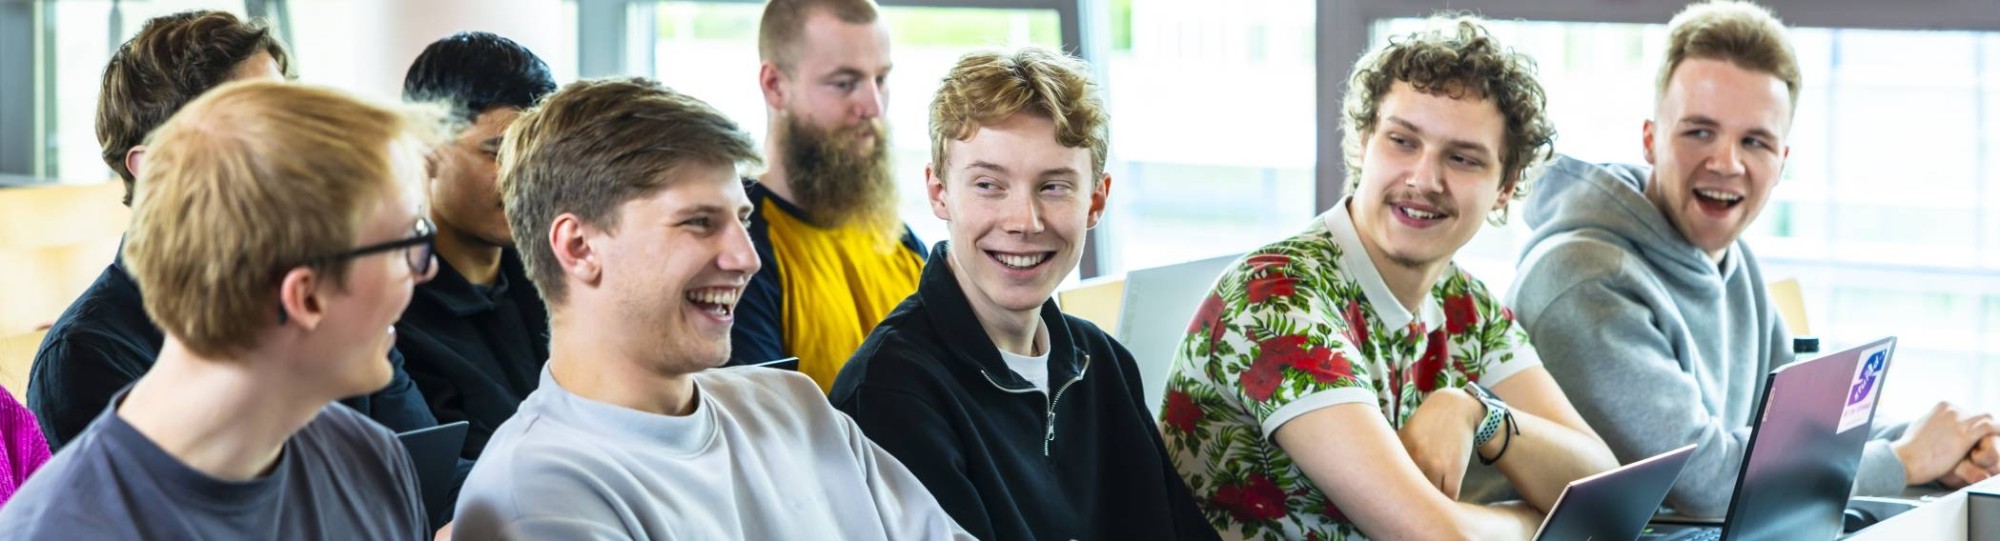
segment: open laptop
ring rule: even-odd
[[[1242,255],[1237,254],[1127,272],[1115,338],[1133,355],[1144,387],[1145,403],[1157,419],[1164,395],[1167,376],[1176,351],[1186,334],[1191,319],[1222,273]]]
[[[1560,495],[1534,537],[1538,541],[1589,540],[1627,540],[1637,538],[1663,501],[1697,446],[1691,444],[1612,470],[1571,482]]]
[[[455,505],[451,492],[457,466],[469,425],[464,420],[452,423],[401,433],[398,438],[408,453],[416,472],[426,515],[433,522],[430,526],[434,530],[443,525],[438,519],[449,515],[449,510]]]
[[[1834,539],[1843,533],[1843,515],[1896,342],[1893,336],[1850,349],[1780,367],[1770,373],[1727,514],[1720,525],[1655,524],[1642,539],[1671,541],[1717,539]]]

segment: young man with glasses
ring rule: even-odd
[[[96,124],[105,161],[126,181],[128,205],[140,172],[151,162],[146,137],[183,106],[214,86],[236,80],[283,80],[290,67],[283,45],[261,23],[247,23],[226,12],[190,11],[153,19],[113,55],[106,68]],[[65,310],[38,349],[27,390],[27,405],[35,414],[53,450],[60,450],[99,415],[112,396],[149,371],[167,336],[145,315],[140,287],[123,257],[118,258]],[[403,371],[401,357],[392,349],[387,354],[395,375],[390,385],[365,396],[349,397],[342,402],[392,430],[409,431],[438,424],[413,383]]]
[[[227,85],[190,104],[153,136],[145,184],[139,186],[132,225],[122,251],[133,278],[143,286],[145,312],[165,330],[165,343],[148,373],[110,399],[109,405],[0,511],[0,533],[21,539],[419,539],[428,537],[417,481],[407,453],[388,430],[334,401],[340,397],[368,393],[389,384],[393,371],[385,356],[396,338],[390,327],[410,298],[412,287],[430,277],[432,235],[417,193],[425,141],[435,137],[435,118],[365,103],[336,91],[270,81]]]

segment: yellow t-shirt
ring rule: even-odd
[[[755,206],[750,234],[764,265],[737,306],[732,364],[751,364],[787,357],[799,358],[799,371],[812,378],[825,391],[829,391],[839,371],[873,329],[899,303],[916,291],[924,261],[920,245],[908,231],[899,242],[883,242],[878,233],[858,227],[820,228],[805,221],[797,208],[752,182],[745,187]]]

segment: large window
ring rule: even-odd
[[[1110,58],[1104,59],[1112,121],[1114,191],[1108,213],[1109,241],[1100,248],[1108,271],[1136,269],[1246,251],[1302,230],[1314,213],[1315,127],[1313,3],[1307,0],[1246,0],[1225,6],[1204,0],[1119,0],[1111,2]]]
[[[1806,76],[1789,141],[1791,149],[1785,173],[1747,239],[1763,263],[1767,279],[1800,278],[1812,329],[1830,347],[1853,345],[1885,334],[1901,337],[1894,384],[1886,391],[1882,407],[1889,418],[1912,418],[1941,396],[1987,411],[2000,408],[1994,388],[2000,381],[2000,325],[2000,184],[2000,46],[2000,34],[1796,28],[1791,31]],[[1537,58],[1558,133],[1557,151],[1590,161],[1642,163],[1641,125],[1653,112],[1655,71],[1664,55],[1664,26],[1503,21],[1490,24],[1500,40]],[[1508,288],[1527,228],[1516,220],[1504,228],[1489,227],[1461,253],[1460,261],[1498,291]],[[1420,27],[1420,19],[1396,19],[1377,23],[1374,41]]]
[[[52,17],[49,29],[54,36],[53,64],[38,66],[38,71],[53,79],[55,90],[34,106],[49,111],[54,121],[53,141],[44,143],[53,149],[54,178],[68,182],[100,182],[117,177],[102,161],[95,133],[95,114],[104,67],[115,47],[131,38],[153,17],[189,10],[203,9],[226,11],[246,19],[245,0],[36,0]],[[275,29],[294,33],[284,37],[292,54],[293,69],[301,82],[331,86],[367,95],[380,95],[381,89],[362,89],[362,70],[386,70],[398,81],[408,64],[383,65],[358,53],[354,39],[383,39],[381,34],[361,29],[379,27],[355,20],[364,14],[393,14],[394,0],[270,0],[262,4],[270,11],[267,18]],[[535,51],[547,61],[559,82],[573,81],[576,71],[574,0],[563,0],[559,9],[563,19],[552,24],[559,24],[562,46],[539,48]],[[277,19],[288,13],[292,24],[283,24]]]
[[[1192,0],[1107,1],[1109,58],[1097,60],[1111,114],[1113,194],[1098,246],[1102,272],[1108,273],[1243,251],[1301,228],[1312,214],[1314,128],[1312,3],[1306,0],[1260,0],[1226,11]],[[1031,45],[1062,49],[1060,16],[1055,10],[887,7],[882,10],[891,30],[895,65],[887,114],[905,219],[926,242],[944,239],[945,227],[926,206],[921,172],[928,161],[927,109],[938,80],[961,54],[977,49]],[[756,85],[755,37],[761,5],[663,1],[654,7],[658,23],[654,73],[663,81],[719,107],[762,140],[767,115]]]

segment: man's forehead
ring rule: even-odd
[[[733,213],[740,207],[748,207],[749,201],[733,166],[719,166],[687,164],[667,173],[664,185],[651,193],[627,203],[650,207],[663,213],[685,213],[700,210],[716,210]]]
[[[888,31],[882,18],[870,23],[849,23],[828,12],[820,11],[812,14],[804,24],[798,42],[793,45],[794,58],[800,66],[812,66],[815,71],[832,71],[842,69],[855,69],[871,73],[887,69],[890,64]]]
[[[967,138],[946,141],[952,167],[959,169],[987,169],[1014,175],[1031,176],[1063,171],[1073,174],[1080,172],[1079,164],[1087,170],[1092,154],[1088,147],[1068,147],[1059,142],[1053,121],[1044,116],[1027,113],[1017,113],[999,122],[974,127]]]
[[[1377,113],[1378,125],[1376,129],[1395,128],[1420,132],[1423,136],[1472,142],[1484,145],[1491,151],[1498,151],[1506,129],[1504,116],[1500,113],[1497,103],[1489,97],[1465,93],[1454,99],[1451,94],[1423,92],[1406,82],[1397,81],[1383,98]]]
[[[1661,122],[1679,122],[1697,116],[1712,123],[1745,124],[1744,128],[1760,128],[1781,132],[1790,121],[1792,107],[1790,93],[1783,80],[1772,74],[1743,68],[1725,60],[1698,58],[1690,58],[1674,70],[1660,104]]]

